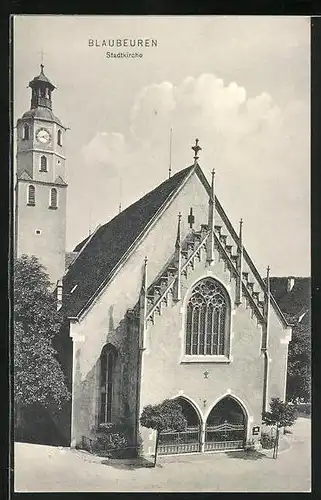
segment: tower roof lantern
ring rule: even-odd
[[[44,66],[42,63],[40,66],[40,74],[32,79],[29,83],[29,87],[34,88],[38,87],[40,85],[38,84],[43,85],[43,84],[51,90],[51,91],[55,89],[56,88],[45,75],[43,69],[44,71]]]

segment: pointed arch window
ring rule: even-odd
[[[35,186],[31,185],[29,185],[28,188],[28,202],[27,200],[28,205],[33,206],[35,206]]]
[[[50,207],[51,209],[55,209],[58,208],[58,193],[56,188],[51,188],[50,193]]]
[[[62,131],[59,129],[57,133],[57,142],[59,146],[62,146]]]
[[[47,157],[44,155],[42,155],[40,159],[40,171],[43,172],[47,172],[48,170],[47,161]]]
[[[211,278],[205,278],[197,283],[193,288],[187,305],[186,320],[186,332],[185,355],[227,355],[229,347],[229,321],[231,309],[229,297],[227,292],[221,283]]]
[[[112,422],[113,412],[114,386],[115,370],[116,361],[117,357],[117,352],[113,345],[107,345],[103,350],[100,359],[100,402],[99,419],[99,423],[108,423]]]
[[[29,140],[30,136],[30,128],[28,124],[26,124],[28,123],[24,124],[23,131],[23,140]]]

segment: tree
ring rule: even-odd
[[[283,402],[280,398],[272,398],[270,405],[270,411],[266,412],[263,412],[262,417],[264,423],[269,426],[275,426],[276,432],[275,442],[274,447],[273,454],[273,458],[277,458],[279,442],[279,429],[282,427],[289,427],[293,425],[297,418],[296,409],[294,405],[287,402]]]
[[[310,402],[311,384],[311,372],[310,368],[311,362],[311,342],[310,329],[308,325],[298,323],[293,329],[292,339],[289,345],[287,383],[287,400],[295,402],[299,401]]]
[[[49,277],[44,268],[35,256],[23,255],[15,261],[14,272],[14,399],[16,428],[20,428],[22,424],[23,409],[39,406],[46,408],[60,409],[63,402],[67,400],[70,396],[66,386],[63,371],[56,357],[56,352],[52,345],[52,340],[59,331],[63,320],[62,316],[57,310],[55,298],[51,291]]]
[[[156,438],[154,461],[153,467],[156,466],[158,448],[160,433],[166,431],[181,432],[185,430],[187,426],[187,421],[183,414],[181,405],[177,401],[168,399],[157,405],[147,405],[143,410],[140,419],[141,426],[155,430],[157,431]]]

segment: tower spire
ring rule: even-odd
[[[34,78],[29,82],[29,86],[32,90],[31,103],[31,109],[42,107],[52,109],[51,92],[56,88],[46,76],[44,72],[43,60],[40,65],[40,74]]]
[[[214,237],[215,215],[215,171],[213,168],[211,175],[212,175],[210,193],[209,199],[208,216],[208,233],[209,233],[207,241],[207,260],[210,265],[214,259],[214,243],[215,235]]]

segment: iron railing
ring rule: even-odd
[[[197,427],[188,427],[186,431],[180,432],[165,432],[160,434],[158,450],[159,454],[176,454],[183,453],[200,452],[200,428],[196,426]]]

